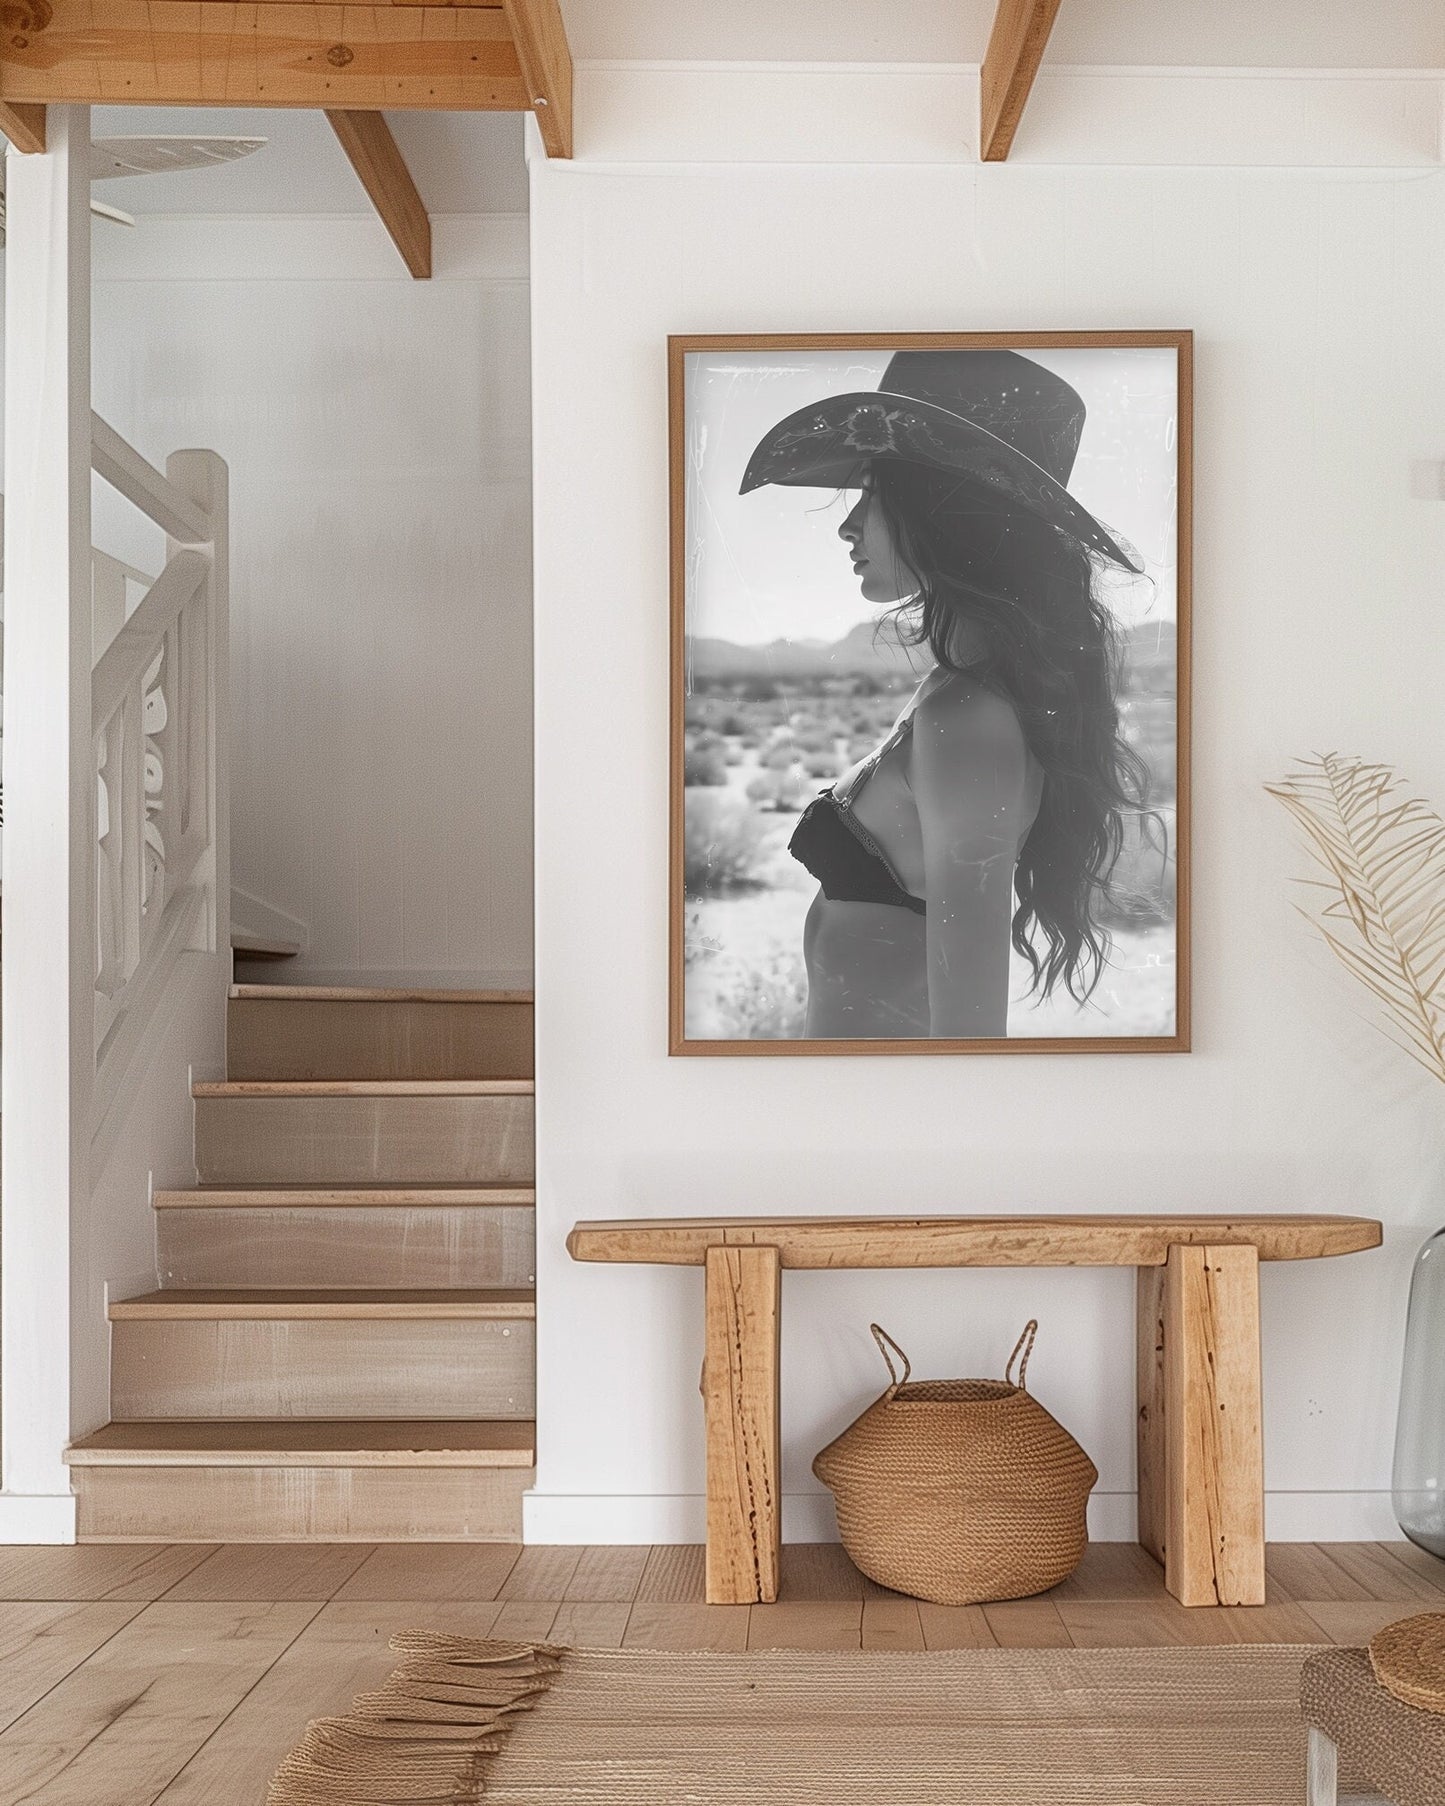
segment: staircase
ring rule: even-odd
[[[196,1186],[155,1193],[159,1290],[111,1303],[111,1422],[69,1449],[82,1541],[520,1540],[522,1494],[533,1480],[535,1371],[532,1006],[530,993],[378,990],[240,983],[229,994],[227,1080],[194,1085]]]

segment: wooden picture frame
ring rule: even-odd
[[[1187,1052],[1190,1046],[1190,814],[1192,466],[1192,334],[1187,331],[992,333],[672,336],[668,342],[669,397],[671,653],[669,917],[669,1053],[684,1056],[727,1056],[1150,1053]],[[1054,363],[1086,368],[1075,353],[1164,353],[1164,360],[1136,367],[1165,369],[1173,356],[1173,410],[1167,432],[1167,459],[1150,473],[1151,493],[1171,491],[1172,517],[1160,510],[1160,566],[1174,590],[1174,800],[1168,807],[1167,877],[1172,879],[1172,1009],[1159,1032],[1126,1032],[1115,1033],[1034,1031],[951,1038],[917,1030],[907,1035],[812,1035],[777,1031],[736,1035],[708,1032],[689,1020],[689,931],[708,958],[713,944],[689,915],[687,838],[689,797],[701,791],[687,784],[688,701],[701,702],[689,649],[696,627],[689,595],[705,561],[690,537],[689,494],[703,455],[713,455],[720,435],[690,437],[689,374],[701,370],[711,381],[716,368],[734,383],[760,358],[778,395],[796,402],[798,370],[808,358],[820,359],[819,403],[840,399],[840,371],[885,361],[897,352],[972,351],[1061,354]],[[1114,492],[1125,463],[1118,450],[1134,415],[1128,400],[1104,419],[1112,423]],[[1065,501],[1081,512],[1087,505],[1073,496],[1090,438],[1086,423],[1072,483],[1065,476]],[[1129,547],[1130,520],[1111,516],[1105,533],[1120,529],[1115,543]],[[1127,708],[1121,679],[1121,737],[1128,738]],[[695,650],[728,644],[698,633]],[[706,781],[727,787],[734,780],[713,769]],[[1151,428],[1158,443],[1166,443],[1161,417]],[[693,919],[710,899],[693,894]],[[1169,618],[1161,614],[1152,625],[1161,632]],[[877,386],[849,380],[845,390]],[[728,471],[735,492],[738,471]]]

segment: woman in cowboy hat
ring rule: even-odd
[[[926,646],[934,662],[888,738],[804,811],[790,848],[821,885],[805,924],[809,1038],[993,1038],[1007,1035],[1011,947],[1030,966],[1033,992],[1045,997],[1061,987],[1083,1003],[1099,981],[1110,943],[1095,914],[1120,850],[1124,814],[1143,809],[1146,769],[1120,737],[1117,698],[1119,655],[1113,618],[1093,592],[1096,564],[1138,571],[1139,561],[1067,492],[1086,412],[1078,393],[1048,369],[1009,350],[900,351],[887,365],[879,391],[830,397],[779,422],[753,452],[741,493],[769,484],[858,489],[858,500],[840,528],[865,600],[896,607],[912,642]]]

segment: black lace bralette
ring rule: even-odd
[[[804,810],[789,842],[789,852],[816,878],[828,900],[879,903],[905,908],[919,915],[926,915],[926,902],[905,890],[882,849],[857,818],[852,803],[886,754],[907,736],[912,727],[912,715],[899,724],[841,792],[833,786],[816,797]]]

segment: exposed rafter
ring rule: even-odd
[[[530,106],[535,115],[548,157],[571,158],[572,152],[573,65],[558,0],[503,0],[504,11],[514,42]]]
[[[431,276],[431,230],[429,218],[406,164],[382,113],[374,111],[327,110],[326,115],[348,158],[413,278],[426,278]]]
[[[1001,161],[1007,158],[1060,5],[1060,0],[998,0],[995,18],[980,74],[980,154],[983,161]]]
[[[281,107],[355,111],[432,109],[456,111],[533,111],[549,156],[571,156],[573,68],[558,0],[379,0],[365,7],[324,4],[319,0],[254,0],[245,6],[217,0],[148,5],[139,0],[10,0],[0,41],[0,129],[23,149],[43,145],[44,103]]]
[[[314,3],[234,5],[221,0],[192,0],[191,4],[138,5],[135,0],[13,0],[0,46],[0,103],[58,102],[373,109],[528,110],[531,103],[505,17],[498,6],[383,3],[356,7]]]
[[[29,153],[43,153],[46,147],[46,108],[39,104],[14,105],[0,102],[0,131],[18,151]]]

